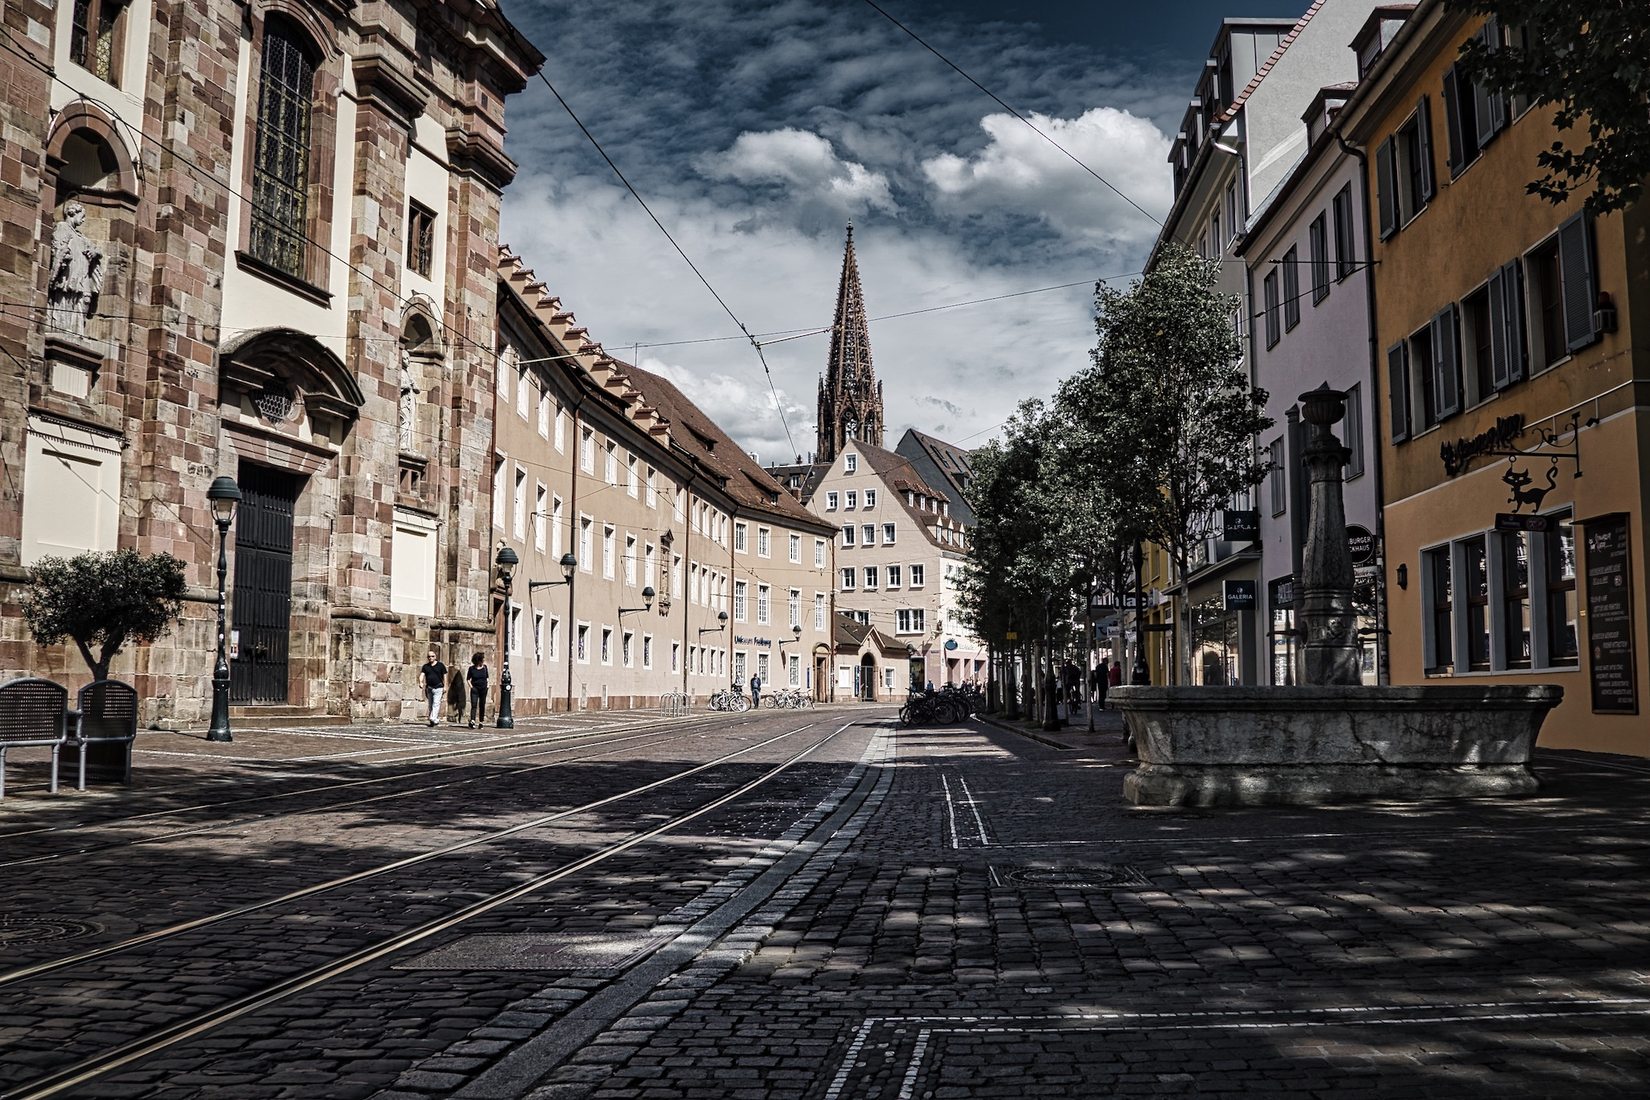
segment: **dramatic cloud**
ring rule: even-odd
[[[885,174],[870,171],[862,164],[840,159],[826,139],[807,131],[787,128],[771,131],[742,133],[727,151],[698,157],[695,165],[706,177],[756,186],[767,184],[779,185],[798,205],[821,204],[846,217],[874,208],[892,213],[896,209]]]
[[[1046,396],[1061,378],[1084,365],[1093,338],[1092,280],[1138,268],[1156,227],[870,9],[819,0],[566,0],[555,7],[514,3],[508,13],[552,57],[545,73],[734,313],[755,334],[778,334],[830,325],[840,269],[844,223],[853,220],[890,446],[909,425],[964,443],[979,444],[1022,397]],[[763,351],[781,399],[782,422],[758,354],[550,95],[532,87],[509,104],[509,151],[523,170],[505,194],[504,237],[612,352],[668,375],[746,448],[771,461],[814,449],[815,387],[827,360],[824,337],[768,338]],[[902,14],[928,41],[1037,121],[1048,133],[1154,213],[1168,204],[1165,126],[1173,124],[1196,72],[1151,71],[1151,56],[1063,40],[1029,24],[1003,21],[997,7],[963,0],[931,0]],[[993,302],[935,311],[935,307],[981,299]],[[1023,292],[1073,282],[1081,285],[1046,293]]]
[[[1031,114],[1036,130],[1008,114],[991,114],[979,123],[989,137],[989,144],[969,157],[943,153],[926,160],[921,167],[943,203],[960,212],[989,216],[1006,210],[1033,214],[1062,236],[1114,247],[1152,241],[1158,227],[1127,200],[1160,218],[1171,204],[1171,181],[1165,168],[1170,142],[1167,136],[1149,121],[1109,107],[1099,107],[1070,120]],[[1102,184],[1062,152],[1062,148],[1106,180]],[[1058,148],[1036,132],[1052,138]]]

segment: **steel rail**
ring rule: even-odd
[[[812,723],[799,729],[780,734],[658,780],[573,807],[373,867],[366,868],[278,895],[183,921],[85,951],[0,972],[0,988],[67,969],[190,932],[377,877],[560,821],[671,784],[812,728]]]
[[[151,836],[93,844],[58,852],[38,854],[0,862],[0,870],[39,863],[162,842],[257,822],[265,822],[314,813],[323,813],[465,785],[488,779],[513,777],[602,757],[612,753],[595,754],[500,770],[491,770],[467,778],[451,779],[362,798],[295,809],[245,814]],[[650,731],[630,732],[607,730],[565,737],[565,741],[608,736],[608,739],[579,745],[562,745],[510,759],[526,760],[556,752],[585,749],[632,741],[647,737]],[[692,730],[668,733],[659,739],[662,744],[692,736]],[[494,769],[506,760],[479,762],[458,767]],[[385,781],[381,779],[356,781],[338,786],[353,786],[357,783]],[[424,774],[420,772],[406,772],[394,779]],[[309,788],[309,792],[333,790],[337,787]],[[136,817],[115,819],[111,822],[140,820]],[[519,746],[536,749],[540,743]],[[189,808],[205,810],[211,806]]]
[[[672,819],[442,916],[240,997],[135,1038],[80,1063],[24,1083],[1,1095],[7,1100],[42,1100],[97,1078],[233,1020],[320,985],[535,892],[695,820],[759,788],[844,732],[839,730],[813,742],[754,779]],[[742,750],[741,754],[811,728],[813,724]],[[679,776],[638,787],[627,795],[654,788]],[[627,796],[617,795],[590,805],[599,805]],[[687,775],[711,765],[705,764],[680,774]]]

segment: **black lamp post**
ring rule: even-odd
[[[511,613],[512,609],[511,600],[513,573],[520,560],[514,550],[506,544],[500,544],[495,560],[504,595],[503,613],[504,638],[500,684],[500,697],[495,728],[513,729],[514,725],[512,706],[512,682],[509,657],[512,632]]]
[[[207,740],[214,742],[232,742],[229,716],[230,672],[226,648],[226,607],[225,590],[227,570],[226,544],[228,531],[242,495],[235,480],[227,476],[218,476],[206,493],[219,533],[219,551],[217,571],[217,656],[214,670],[212,711]]]
[[[1131,685],[1150,685],[1150,673],[1145,654],[1145,603],[1143,591],[1143,579],[1144,557],[1142,545],[1137,540],[1134,547],[1136,646],[1135,658],[1131,672]]]

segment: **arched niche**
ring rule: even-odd
[[[445,352],[439,337],[439,326],[422,304],[416,304],[404,314],[400,339],[397,420],[399,449],[402,454],[427,459],[435,453],[441,437],[441,409],[446,371]]]
[[[244,334],[219,346],[219,402],[225,412],[238,411],[241,423],[254,423],[312,446],[335,448],[341,444],[365,405],[365,397],[354,376],[341,359],[312,336],[287,328],[268,328]]]

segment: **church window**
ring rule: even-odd
[[[127,5],[126,0],[74,0],[69,57],[73,62],[107,83],[115,83],[118,77],[117,58],[120,37],[118,33],[120,19]]]
[[[436,216],[433,211],[416,202],[409,202],[407,267],[422,277],[429,278],[432,272],[435,246],[435,230]]]
[[[309,201],[309,171],[315,64],[298,32],[273,18],[264,33],[254,154],[250,251],[255,258],[286,274],[300,279],[305,276],[308,240],[306,235]]]

